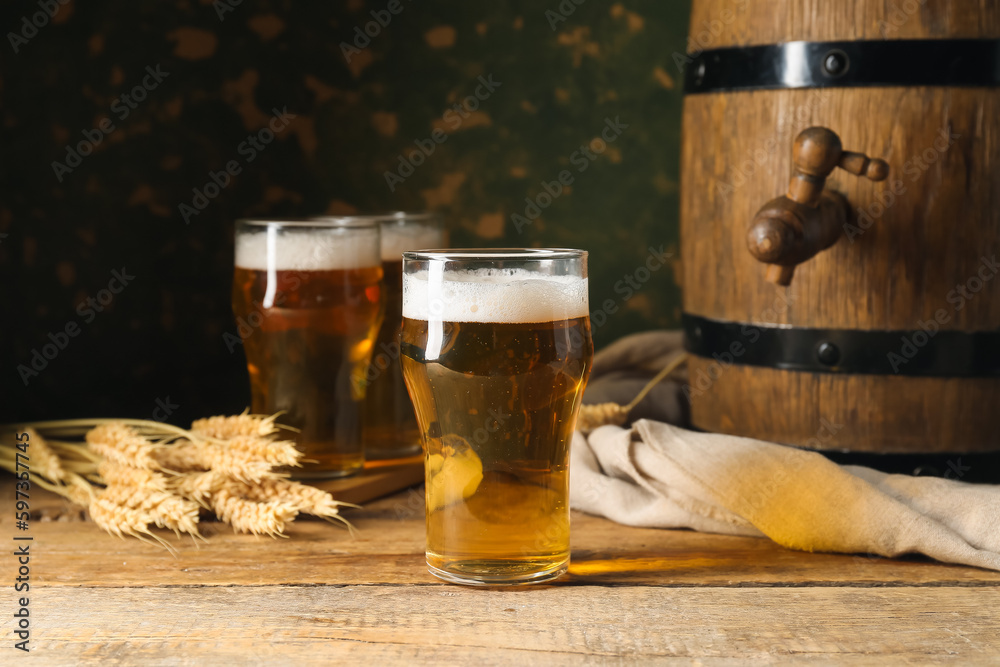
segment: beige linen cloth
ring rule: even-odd
[[[632,412],[632,427],[602,426],[588,435],[576,433],[571,451],[571,507],[631,526],[692,529],[700,531],[745,536],[767,536],[779,544],[796,550],[872,554],[890,557],[917,552],[941,561],[1000,570],[1000,485],[978,485],[937,478],[886,474],[861,466],[839,466],[818,453],[741,437],[695,432],[663,422],[683,422],[685,409],[679,383],[668,379]],[[680,332],[650,332],[624,338],[598,354],[584,403],[616,402],[627,404],[655,371],[680,350]]]

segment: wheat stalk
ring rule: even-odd
[[[256,535],[267,535],[273,537],[285,537],[284,530],[286,524],[294,520],[298,512],[291,504],[278,500],[259,502],[241,497],[236,489],[226,485],[211,495],[210,505],[218,517],[231,525],[236,532],[249,533]]]
[[[657,384],[667,377],[687,359],[687,353],[682,353],[677,356],[644,386],[637,396],[629,403],[623,406],[612,402],[597,404],[582,405],[579,411],[576,426],[576,430],[587,433],[601,426],[608,425],[615,425],[620,426],[624,424],[628,415],[646,396],[653,388]]]
[[[275,432],[277,428],[275,421],[279,415],[275,414],[268,417],[248,414],[246,410],[242,414],[234,416],[216,416],[197,420],[192,423],[192,432],[223,440],[228,440],[238,436],[252,436],[265,437]]]
[[[339,515],[339,507],[344,506],[358,507],[351,504],[337,501],[328,493],[317,488],[282,478],[268,478],[254,484],[236,483],[230,485],[234,492],[247,499],[259,502],[277,501],[287,503],[300,512],[323,518],[342,522],[353,532],[353,526]]]
[[[119,423],[108,423],[100,425],[86,433],[86,440],[91,451],[110,461],[126,466],[148,470],[156,469],[156,461],[154,455],[156,447],[143,436],[139,435],[133,428]]]
[[[199,462],[206,469],[212,470],[239,481],[250,483],[258,482],[275,474],[272,470],[273,465],[267,461],[255,458],[245,451],[229,449],[223,446],[206,446],[198,449]]]
[[[162,492],[168,492],[168,479],[161,473],[150,470],[130,467],[111,460],[105,460],[98,465],[98,475],[107,486],[129,487],[139,489]]]
[[[218,472],[210,470],[201,472],[193,472],[177,476],[168,482],[171,491],[210,510],[209,498],[220,490],[227,480],[225,476]]]
[[[172,445],[159,447],[153,455],[160,470],[176,473],[213,470],[229,477],[248,482],[255,482],[273,475],[272,468],[276,465],[298,465],[301,455],[292,442],[274,442],[251,436],[237,436],[234,440],[218,443],[198,443],[181,441]]]
[[[237,435],[228,440],[225,445],[217,445],[213,447],[227,450],[235,455],[265,461],[273,466],[299,466],[302,454],[295,446],[294,442],[288,441],[273,441],[259,436]]]
[[[74,503],[86,508],[97,496],[97,491],[85,478],[71,472],[68,476],[68,483],[64,484],[53,483],[48,481],[43,477],[37,476],[32,478],[31,482],[47,490],[60,495]]]
[[[152,523],[159,527],[172,530],[178,534],[184,532],[200,537],[197,527],[199,511],[198,505],[190,501],[163,491],[156,491],[141,487],[110,485],[97,498],[105,505],[117,505],[127,510],[132,510],[142,513]]]
[[[159,446],[154,453],[154,457],[158,470],[174,474],[203,471],[208,469],[208,464],[203,461],[201,450],[205,445],[183,440],[167,446]]]
[[[148,527],[151,522],[151,518],[146,512],[125,507],[109,499],[98,497],[89,504],[89,514],[96,525],[109,533],[120,537],[131,536],[143,541],[160,545],[173,553],[174,549],[170,544],[150,531]]]
[[[338,514],[342,504],[326,492],[285,479],[275,468],[301,465],[301,453],[291,441],[276,440],[277,428],[289,428],[276,424],[274,416],[243,415],[211,417],[193,422],[191,430],[151,421],[102,419],[41,422],[16,427],[30,430],[32,482],[88,509],[93,522],[105,531],[120,537],[131,537],[175,551],[171,545],[150,530],[155,526],[201,538],[198,528],[200,507],[209,509],[240,533],[285,537],[285,527],[302,512],[351,525]],[[0,466],[14,471],[17,462],[14,449],[0,442]],[[84,438],[85,446],[64,438]]]
[[[34,471],[55,482],[62,482],[67,476],[58,456],[48,445],[45,439],[33,429],[29,427],[25,431],[28,435],[31,466]]]

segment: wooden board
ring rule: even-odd
[[[367,461],[364,469],[360,474],[350,477],[328,480],[304,480],[308,483],[331,493],[337,500],[358,504],[367,502],[422,483],[424,479],[423,455],[403,459],[372,461]]]
[[[422,499],[403,493],[363,511],[345,511],[345,516],[358,528],[354,536],[341,526],[319,521],[297,521],[288,529],[289,540],[236,535],[226,526],[209,522],[202,527],[210,542],[196,547],[190,542],[171,540],[180,550],[175,559],[157,547],[111,537],[89,523],[39,523],[32,529],[43,564],[36,577],[45,587],[80,586],[107,587],[173,585],[221,586],[286,584],[307,585],[385,584],[392,583],[427,584],[438,582],[425,570]],[[804,554],[787,550],[763,539],[623,527],[600,518],[574,513],[572,519],[572,561],[568,575],[559,585],[776,586],[795,582],[799,585],[899,586],[904,585],[1000,585],[1000,573],[930,562],[924,559],[898,560],[829,554]]]
[[[198,545],[161,531],[178,549],[176,559],[156,546],[110,536],[83,518],[83,510],[56,495],[34,492],[32,534],[45,565],[36,575],[42,585],[107,587],[172,585],[193,586],[436,583],[424,565],[424,494],[421,486],[342,513],[356,529],[353,535],[340,524],[300,518],[289,526],[287,540],[234,534],[226,524],[204,521],[200,529],[209,541]],[[916,557],[906,560],[835,554],[805,554],[785,549],[765,539],[630,527],[578,512],[572,512],[572,561],[568,575],[558,585],[768,586],[797,585],[903,586],[922,585],[1000,586],[1000,572],[937,563]],[[0,512],[0,527],[9,531],[10,519]],[[0,497],[9,490],[9,481],[0,482]]]
[[[328,664],[332,661],[386,665],[431,661],[451,665],[578,665],[700,659],[710,664],[769,663],[794,659],[812,664],[882,665],[889,657],[897,663],[974,665],[994,664],[1000,652],[1000,589],[920,588],[895,589],[811,588],[772,589],[639,587],[554,587],[526,590],[472,590],[458,586],[387,586],[224,588],[49,589],[34,594],[37,619],[36,657],[46,664],[76,664],[93,661],[105,665],[144,664]],[[4,619],[5,635],[12,621]]]
[[[574,512],[570,574],[545,587],[474,589],[444,584],[427,573],[424,565],[423,492],[418,487],[345,513],[358,528],[357,534],[321,521],[296,521],[285,540],[233,535],[228,527],[206,522],[207,545],[182,545],[176,558],[153,546],[109,536],[81,518],[80,510],[50,495],[32,491],[32,661],[41,664],[272,664],[321,664],[362,660],[383,666],[428,661],[443,664],[595,664],[700,660],[705,664],[778,663],[794,659],[815,664],[883,665],[885,660],[962,665],[991,663],[1000,653],[1000,572],[934,563],[921,559],[899,560],[793,552],[761,539],[628,527]],[[9,638],[14,618],[1,607],[0,632]],[[12,535],[11,515],[0,512],[0,535]],[[0,480],[0,497],[13,497],[10,479]]]

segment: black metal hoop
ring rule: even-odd
[[[952,330],[934,330],[937,322],[927,322],[925,328],[913,330],[880,331],[808,328],[786,328],[716,320],[686,313],[682,317],[686,349],[694,354],[723,362],[776,368],[786,370],[832,373],[943,377],[1000,377],[1000,331],[965,332]]]
[[[707,50],[692,56],[685,69],[684,93],[689,94],[750,90],[827,87],[890,86],[1000,86],[1000,39],[943,39],[938,40],[889,40],[814,42],[797,41],[780,44]]]

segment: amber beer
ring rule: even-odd
[[[430,213],[397,213],[374,217],[381,223],[381,253],[385,291],[385,317],[378,336],[370,365],[365,373],[366,395],[364,409],[365,445],[366,457],[372,459],[395,458],[415,455],[421,453],[421,442],[415,414],[404,382],[400,365],[398,340],[402,316],[402,255],[404,251],[443,247],[444,235],[438,217]]]
[[[253,413],[266,414],[282,411],[280,422],[300,429],[295,438],[307,461],[297,474],[307,477],[343,476],[361,470],[364,460],[362,425],[363,377],[382,315],[381,278],[378,226],[340,218],[324,221],[242,221],[237,225],[233,309],[240,327],[250,375]]]
[[[581,251],[483,251],[487,260],[463,262],[461,252],[407,253],[401,338],[403,371],[424,440],[427,526],[427,562],[432,573],[451,582],[481,584],[526,583],[550,580],[565,571],[569,561],[569,447],[593,355],[588,314],[586,254]]]

